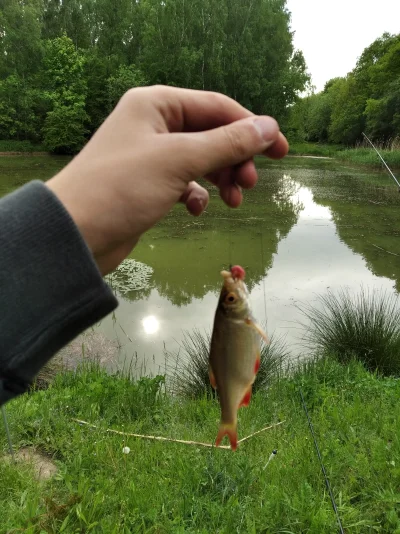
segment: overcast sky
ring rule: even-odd
[[[287,6],[292,15],[292,30],[295,31],[294,42],[295,47],[303,51],[308,69],[312,76],[312,81],[318,91],[323,89],[325,82],[334,77],[344,76],[353,69],[363,50],[386,31],[393,34],[400,34],[400,0],[380,0],[376,2],[369,0],[287,0]]]

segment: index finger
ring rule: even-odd
[[[235,121],[254,116],[254,114],[242,106],[234,100],[222,94],[213,92],[158,86],[150,89],[153,93],[154,103],[166,122],[166,126],[169,132],[197,132],[217,128],[231,123]]]

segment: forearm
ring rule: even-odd
[[[117,302],[112,292],[103,280],[91,253],[73,220],[56,196],[42,182],[32,182],[14,193],[0,200],[0,300],[1,304],[0,325],[0,405],[15,396],[26,391],[41,367],[59,350],[83,331],[116,308]]]

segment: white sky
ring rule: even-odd
[[[339,76],[344,76],[354,68],[357,60],[363,50],[386,31],[393,34],[400,34],[400,0],[380,0],[376,3],[372,0],[287,0],[287,8],[292,14],[291,31],[295,31],[294,47],[303,51],[308,68],[317,91],[323,90],[324,85],[329,79]]]

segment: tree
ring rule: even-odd
[[[52,151],[62,153],[74,153],[84,144],[86,134],[89,133],[86,127],[89,118],[85,110],[87,90],[86,82],[83,76],[85,59],[83,54],[75,48],[71,39],[65,35],[47,42],[44,61],[46,68],[46,76],[49,89],[48,95],[53,104],[53,109],[47,113],[43,131],[45,145]]]
[[[114,76],[109,77],[107,81],[108,99],[108,111],[111,112],[123,94],[127,91],[132,88],[144,86],[148,83],[143,73],[134,65],[127,66],[121,65]]]
[[[286,0],[20,0],[0,0],[0,135],[20,139],[44,136],[47,146],[60,151],[74,151],[98,127],[126,89],[143,84],[162,84],[222,92],[232,97],[256,113],[269,113],[281,121],[308,81],[304,58],[301,52],[293,50],[292,35],[289,28],[290,16],[286,8]]]

